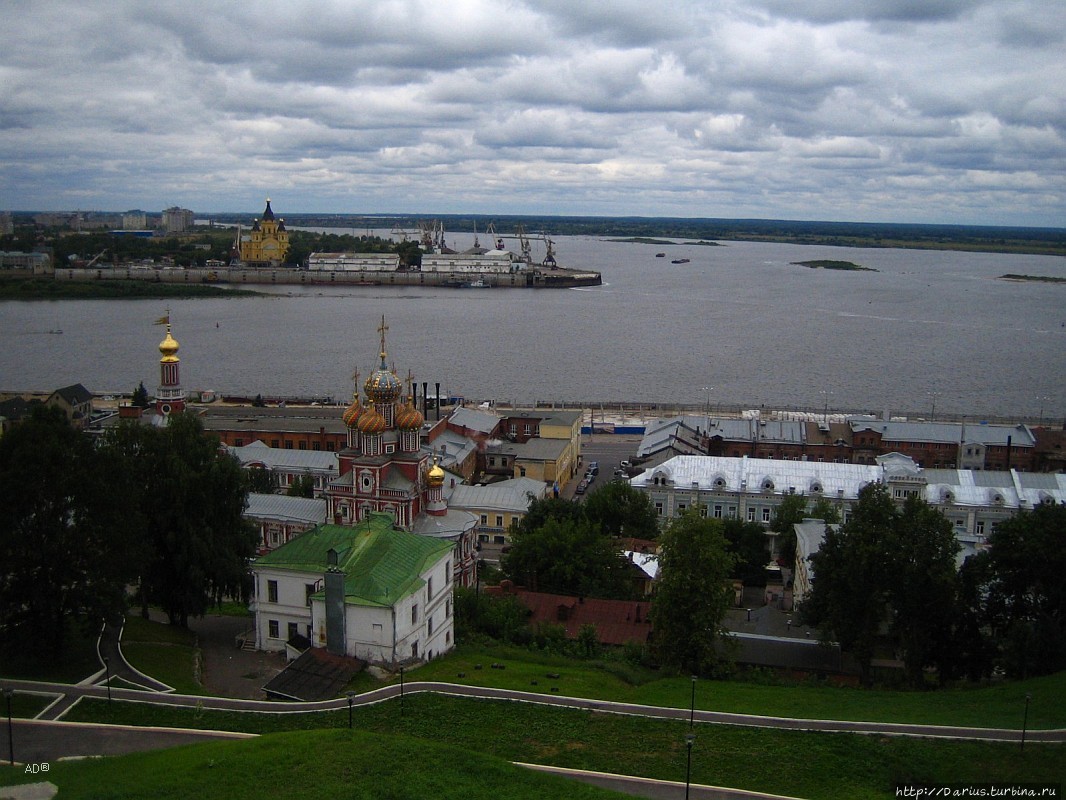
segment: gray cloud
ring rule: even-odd
[[[642,0],[581,4],[556,0],[409,0],[230,3],[192,2],[158,8],[128,0],[17,0],[9,3],[0,35],[0,208],[160,208],[176,203],[200,210],[256,208],[269,193],[279,211],[381,211],[617,214],[787,217],[1061,225],[1066,215],[1066,62],[1060,57],[1066,29],[1066,5],[1035,0],[814,0],[802,4],[780,0],[671,0],[652,9]]]

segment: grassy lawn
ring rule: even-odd
[[[11,716],[17,718],[33,718],[53,702],[56,698],[15,692],[11,699]],[[0,701],[0,714],[6,715],[8,710],[5,699]]]
[[[199,654],[195,635],[186,629],[144,619],[131,614],[127,619],[122,638],[122,651],[128,662],[139,671],[167,684],[181,694],[209,694],[196,678],[196,664]]]
[[[769,730],[697,724],[691,774],[695,782],[811,798],[889,798],[898,782],[1054,781],[1066,783],[1066,746],[1030,744],[1023,753],[1016,744],[956,742],[863,735]],[[677,780],[684,780],[686,722],[664,721],[500,701],[475,700],[420,694],[406,697],[402,714],[399,699],[353,711],[354,724],[357,729],[379,734],[399,734],[513,760]],[[166,709],[116,702],[110,715],[103,700],[80,703],[67,719],[262,732],[347,726],[348,710],[323,713],[263,715],[193,709]]]
[[[696,685],[697,709],[787,717],[1021,728],[1026,693],[1032,694],[1027,725],[1031,728],[1066,728],[1066,672],[1050,676],[983,687],[923,692],[836,687],[812,683],[772,685],[736,680],[699,680]],[[559,694],[650,705],[689,708],[693,688],[690,677],[660,678],[656,673],[617,662],[582,661],[514,648],[461,645],[449,655],[405,674],[408,681],[438,681],[546,693],[556,686]],[[492,669],[493,664],[502,664],[505,669]]]
[[[326,796],[354,800],[406,800],[410,798],[439,798],[443,800],[529,800],[564,797],[579,800],[609,800],[623,795],[517,767],[497,758],[409,737],[385,736],[359,731],[336,730],[299,734],[278,734],[256,740],[203,743],[158,752],[51,765],[47,779],[58,786],[62,798],[131,798],[231,800],[277,796],[281,789],[288,800],[317,800]],[[0,770],[0,784],[40,780],[40,776],[25,776],[4,766]]]

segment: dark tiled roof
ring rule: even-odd
[[[354,676],[366,666],[365,662],[353,658],[331,654],[323,648],[309,648],[262,688],[269,696],[289,700],[315,701],[335,698]]]
[[[57,389],[54,394],[58,395],[71,405],[75,405],[88,402],[92,399],[92,395],[82,384],[78,383],[73,385]]]

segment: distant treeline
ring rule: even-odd
[[[302,214],[285,214],[288,227],[321,227],[348,228],[357,231],[388,228],[417,229],[419,223],[430,219],[443,221],[446,231],[485,232],[490,222],[499,233],[512,233],[519,224],[528,232],[555,235],[584,235],[610,237],[663,237],[693,239],[764,241],[845,246],[941,249],[1066,255],[1066,229],[994,226],[981,226],[742,219],[619,217],[591,217],[512,215],[443,215],[383,216]],[[249,215],[225,215],[211,215],[216,222],[246,222]]]

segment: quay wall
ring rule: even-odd
[[[600,285],[600,273],[562,268],[532,268],[506,273],[396,271],[392,272],[312,271],[286,268],[268,269],[148,268],[119,267],[85,269],[65,268],[55,269],[55,279],[63,281],[127,280],[182,284],[279,285],[410,286],[428,286],[449,287],[480,279],[486,286],[494,288],[565,288],[575,286]]]

